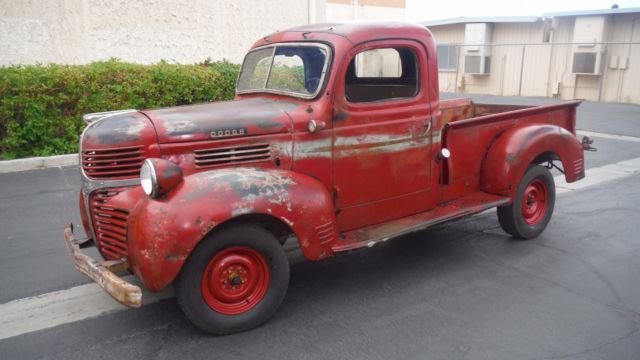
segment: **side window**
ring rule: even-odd
[[[348,101],[357,103],[371,102],[414,97],[418,92],[419,79],[417,57],[415,53],[409,48],[384,48],[363,51],[354,57],[348,67],[345,79],[345,91]]]

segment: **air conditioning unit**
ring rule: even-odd
[[[606,17],[602,16],[584,16],[582,17],[577,17],[575,21],[573,36],[573,50],[572,73],[586,75],[600,75],[601,63],[602,45],[604,37]]]
[[[468,74],[489,74],[490,70],[490,56],[472,55],[465,55],[464,64],[464,72]]]
[[[491,44],[492,24],[486,23],[467,23],[465,27],[464,58],[464,73],[478,75],[489,74],[490,70]]]
[[[573,53],[572,73],[576,74],[595,75],[599,75],[601,66],[601,53],[596,51],[577,51]]]

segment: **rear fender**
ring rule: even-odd
[[[501,134],[490,147],[482,165],[480,181],[481,190],[489,193],[514,197],[520,180],[530,163],[549,159],[550,155],[561,160],[565,173],[565,178],[568,183],[577,181],[585,176],[584,169],[584,155],[582,145],[572,133],[561,127],[553,125],[528,125],[509,129]]]
[[[331,196],[323,184],[310,177],[289,171],[251,168],[235,168],[196,173],[186,177],[180,185],[164,197],[157,199],[146,198],[138,203],[130,215],[129,244],[130,261],[133,270],[141,279],[147,288],[153,291],[159,291],[174,280],[191,252],[205,236],[229,221],[248,214],[257,214],[270,216],[286,224],[296,236],[304,256],[311,260],[318,260],[332,255],[331,248],[337,239],[335,213]]]

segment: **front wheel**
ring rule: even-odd
[[[234,333],[254,328],[269,319],[281,304],[287,291],[289,279],[289,264],[281,245],[273,235],[261,227],[247,225],[227,228],[212,234],[203,240],[189,257],[176,281],[176,295],[181,308],[194,325],[207,332],[219,335]]]
[[[497,212],[499,222],[503,230],[518,239],[529,239],[537,237],[547,226],[551,218],[555,203],[555,184],[552,176],[548,169],[542,166],[533,164],[529,166],[519,184],[517,193],[512,204],[508,206],[498,207]]]

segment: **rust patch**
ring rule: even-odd
[[[349,118],[349,114],[348,113],[344,111],[340,111],[333,117],[333,121],[336,122],[338,122],[346,120]]]
[[[174,254],[169,254],[165,256],[165,260],[173,262],[181,262],[185,260],[186,260],[187,256],[186,255]]]
[[[216,225],[216,223],[212,221],[210,221],[206,226],[201,228],[201,233],[203,236],[210,232]]]
[[[110,271],[110,269],[119,270],[129,265],[124,261],[118,261],[106,262],[102,265],[92,258],[82,253],[73,233],[73,226],[70,224],[65,227],[64,238],[76,269],[94,281],[120,303],[126,306],[134,308],[139,308],[142,304],[142,293],[140,288],[127,282]]]
[[[147,125],[148,120],[140,118],[137,113],[127,113],[109,117],[92,124],[85,134],[85,137],[92,139],[98,144],[105,145],[110,145],[138,141],[141,139],[141,134]]]

